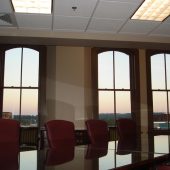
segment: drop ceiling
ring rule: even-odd
[[[131,20],[130,18],[134,13],[143,1],[144,0],[53,0],[52,14],[31,14],[15,13],[11,4],[11,0],[0,0],[0,36],[3,41],[3,37],[10,38],[20,37],[39,38],[50,39],[54,41],[56,39],[69,39],[92,40],[118,41],[149,42],[166,43],[170,43],[170,17],[163,22],[153,21],[143,21]],[[77,7],[76,11],[71,7]]]

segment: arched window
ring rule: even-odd
[[[2,103],[1,101],[2,118],[10,118],[18,120],[21,122],[21,126],[38,126],[39,124],[40,102],[39,103],[40,93],[40,70],[41,66],[40,57],[42,61],[42,53],[41,48],[32,48],[22,46],[24,47],[17,47],[7,48],[3,49],[2,57],[1,62],[3,66],[2,72],[3,70],[3,79],[1,82],[2,86],[1,91],[2,95],[1,97]]]
[[[97,58],[98,67],[97,73],[98,71],[98,86],[97,84],[98,92],[98,107],[99,119],[101,119],[107,121],[109,126],[115,126],[115,123],[116,119],[123,118],[134,118],[135,114],[135,110],[134,105],[136,108],[140,106],[138,106],[134,104],[134,98],[138,97],[137,96],[136,94],[137,87],[135,78],[135,74],[137,75],[137,72],[134,74],[136,68],[135,68],[134,64],[135,58],[135,54],[132,52],[126,52],[118,50],[107,50],[109,51],[105,51],[99,52]]]
[[[97,68],[95,69],[97,74],[97,79],[94,78],[97,83],[96,87],[97,89],[97,93],[96,97],[98,108],[97,110],[99,119],[101,119],[107,122],[110,130],[110,140],[113,140],[110,144],[112,148],[117,148],[117,139],[115,131],[116,124],[116,120],[120,118],[130,118],[135,119],[136,123],[140,124],[140,114],[139,91],[139,63],[138,56],[136,52],[132,50],[121,50],[113,49],[111,50],[101,50],[96,52],[97,56]],[[120,160],[118,155],[114,151],[113,153],[114,157],[111,157],[110,161],[115,163],[115,167]],[[133,156],[132,154],[128,154],[125,159],[130,163],[132,162]],[[102,168],[105,159],[101,158],[99,161],[99,167]],[[107,169],[111,168],[109,163]],[[139,127],[138,131],[140,131],[140,126]],[[92,67],[94,66],[92,62]]]
[[[151,91],[152,105],[153,121],[153,125],[154,129],[169,129],[170,115],[170,66],[169,68],[170,62],[170,54],[161,52],[163,53],[157,53],[150,56],[151,76]]]

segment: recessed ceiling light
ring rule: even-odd
[[[170,0],[145,0],[139,8],[131,18],[131,19],[144,20],[161,21],[162,21],[170,15]]]
[[[47,14],[51,14],[51,8],[52,10],[51,4],[52,6],[52,0],[11,0],[14,8],[15,12],[22,13],[36,13]]]

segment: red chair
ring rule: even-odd
[[[0,119],[0,165],[1,169],[8,170],[18,170],[19,165],[18,161],[19,149],[20,124],[18,121],[9,119]]]
[[[87,131],[91,144],[96,144],[94,145],[98,144],[103,143],[108,143],[109,139],[109,134],[108,127],[106,122],[102,120],[98,120],[90,119],[91,120],[87,120],[85,123],[87,128]]]
[[[118,146],[119,150],[131,150],[136,148],[137,146],[137,133],[136,122],[134,120],[126,118],[122,118],[117,120],[117,129],[119,137],[119,139]]]
[[[72,122],[64,120],[50,120],[52,121],[48,121],[45,125],[47,133],[47,137],[50,149],[51,148],[58,148],[62,147],[66,145],[75,145],[75,139],[74,124]]]
[[[133,139],[137,137],[137,135],[136,122],[134,120],[126,118],[120,118],[122,119],[118,119],[117,122],[117,128],[119,137],[121,140],[125,140],[123,139],[127,140],[127,138]]]
[[[19,152],[19,148],[20,134],[20,123],[18,121],[10,119],[0,119],[0,147],[5,148],[5,146],[11,148],[15,147]]]

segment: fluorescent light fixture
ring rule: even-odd
[[[36,13],[47,14],[51,14],[51,8],[52,10],[51,4],[52,6],[52,0],[11,0],[14,8],[15,12],[22,13]]]
[[[162,21],[170,15],[170,0],[145,0],[139,8],[131,18],[131,19],[144,20],[161,21]]]

